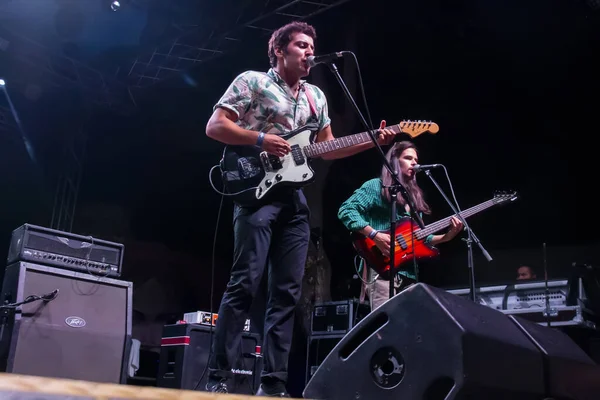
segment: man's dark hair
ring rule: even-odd
[[[294,21],[287,24],[274,31],[269,41],[268,52],[271,66],[274,67],[277,65],[277,58],[275,54],[275,50],[278,49],[286,50],[292,38],[293,34],[302,33],[310,37],[315,41],[316,39],[316,32],[314,27],[304,22]]]

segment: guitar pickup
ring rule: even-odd
[[[306,160],[299,145],[293,145],[291,149],[292,156],[294,161],[296,165],[303,165],[306,161]]]
[[[283,165],[280,158],[274,155],[269,155],[269,159],[273,170],[278,170],[284,167],[283,166]]]
[[[404,235],[399,235],[395,238],[396,240],[400,246],[402,250],[406,250],[408,247],[408,246],[403,236]]]

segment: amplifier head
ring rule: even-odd
[[[7,265],[20,261],[29,261],[37,264],[41,264],[74,270],[86,271],[104,276],[120,277],[124,251],[124,245],[88,236],[84,236],[29,224],[25,224],[13,231],[7,259]]]

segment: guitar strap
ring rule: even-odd
[[[304,91],[306,95],[310,108],[312,113],[318,121],[318,116],[314,100],[311,93],[309,88],[308,91],[306,87],[304,87]]]

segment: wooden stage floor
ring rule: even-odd
[[[0,400],[58,400],[62,399],[75,400],[126,400],[133,399],[156,400],[247,400],[265,398],[255,396],[230,394],[232,395],[216,394],[194,391],[169,389],[139,386],[97,383],[93,382],[50,378],[23,375],[0,373]]]

